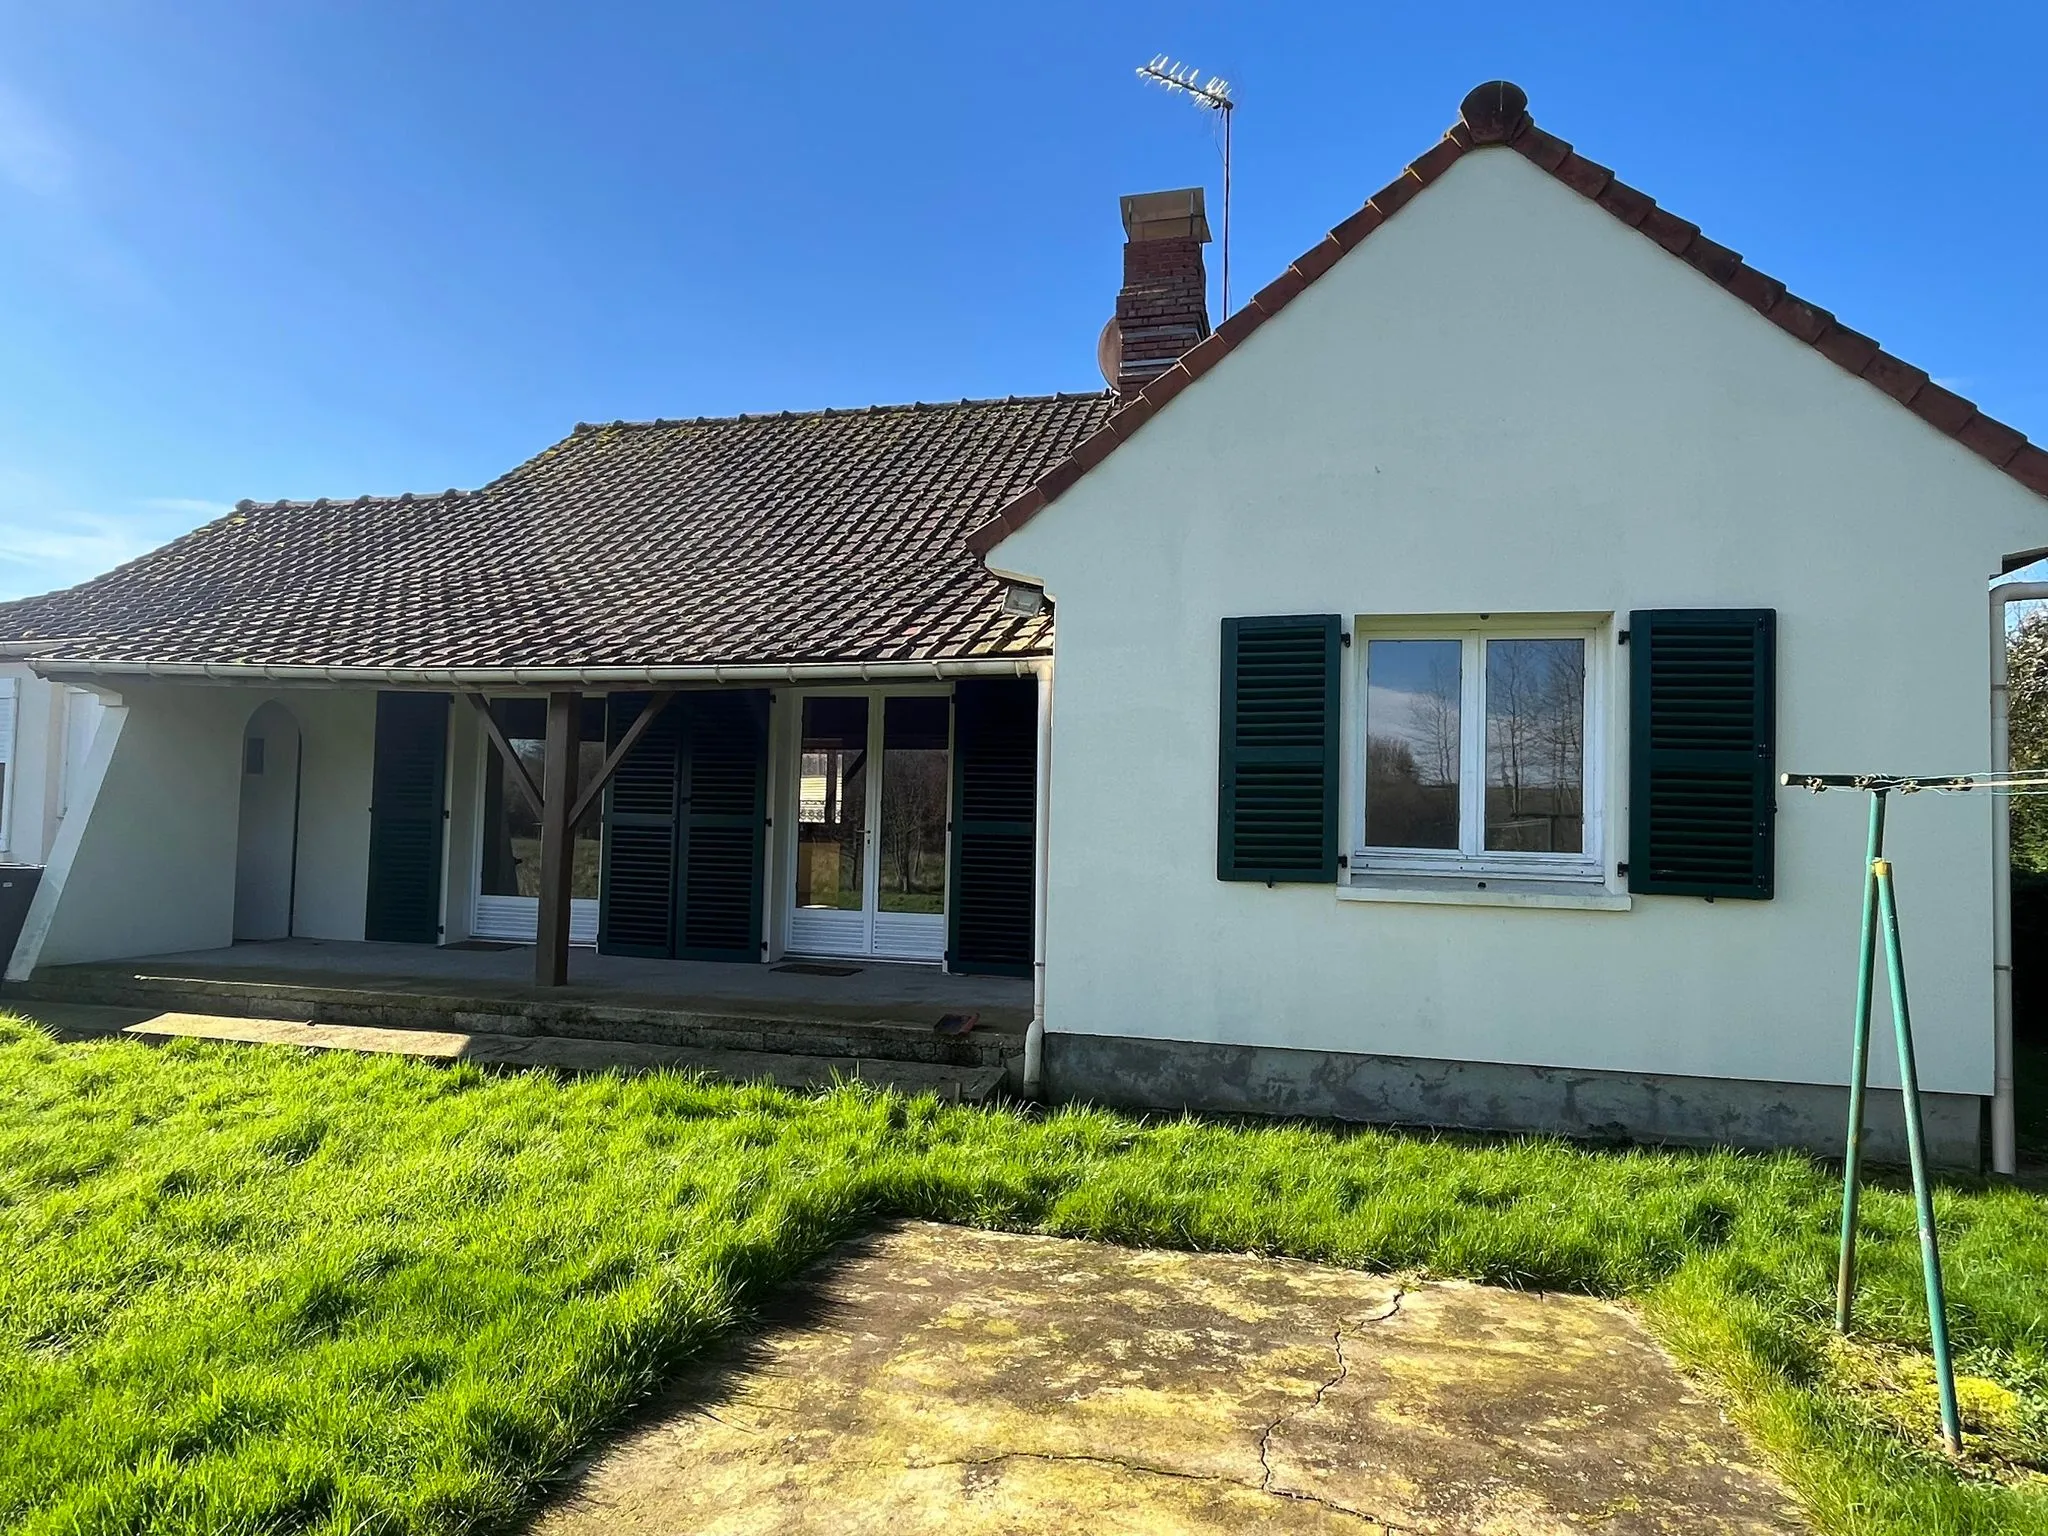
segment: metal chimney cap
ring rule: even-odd
[[[1129,241],[1191,238],[1205,243],[1212,239],[1205,212],[1205,191],[1200,187],[1178,189],[1126,195],[1120,198],[1123,224]]]

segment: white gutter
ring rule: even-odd
[[[2009,1176],[2017,1172],[2012,995],[2011,890],[2009,800],[1993,798],[1993,870],[1994,1092],[1992,1104],[1992,1163],[1994,1173]],[[1997,586],[1990,591],[1991,770],[1996,774],[2010,771],[2007,605],[2015,601],[2048,600],[2048,583],[2018,582]]]
[[[432,689],[591,689],[781,683],[861,683],[971,677],[1022,677],[1035,673],[1040,657],[1016,656],[919,661],[661,666],[396,668],[392,667],[109,661],[30,657],[27,664],[41,677],[65,679],[142,677],[188,681],[310,686],[367,686]]]
[[[1040,1099],[1044,1092],[1043,1062],[1045,1018],[1047,896],[1049,879],[1049,782],[1051,763],[1051,719],[1053,699],[1053,660],[1048,657],[1040,661],[1036,669],[1037,685],[1033,945],[1032,977],[1034,1002],[1025,1040],[1023,1093],[1027,1098]]]

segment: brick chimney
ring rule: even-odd
[[[1120,201],[1126,236],[1123,285],[1117,297],[1115,318],[1105,327],[1099,351],[1104,375],[1120,395],[1133,395],[1210,334],[1202,246],[1211,239],[1201,187],[1124,196]]]

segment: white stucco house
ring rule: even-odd
[[[57,965],[274,938],[539,941],[541,968],[572,942],[635,956],[765,962],[820,955],[1037,975],[1030,1086],[1119,1103],[1754,1145],[1839,1144],[1864,829],[1859,800],[1782,792],[1778,771],[1965,772],[1994,757],[1990,584],[2048,550],[2048,455],[1533,125],[1521,91],[1497,81],[1472,92],[1449,134],[1212,333],[1202,300],[1200,194],[1126,198],[1125,285],[1104,348],[1109,394],[586,429],[474,493],[244,509],[86,587],[0,608],[18,710],[7,780],[9,856],[48,866],[8,973],[19,982]],[[1946,1160],[2010,1159],[2010,1084],[1998,970],[2001,813],[1986,799],[1923,797],[1892,820],[1932,1139]]]

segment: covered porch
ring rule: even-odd
[[[427,676],[128,677],[95,683],[96,728],[7,973],[16,997],[330,1023],[634,1041],[661,1046],[937,1061],[1007,1057],[1000,1034],[1034,1064],[1047,676],[1026,660],[902,668],[777,667],[771,675],[595,677]],[[976,1048],[964,1053],[932,1040],[942,1015],[978,1014]]]
[[[875,962],[797,960],[749,966],[604,954],[592,949],[573,950],[566,984],[547,988],[534,984],[532,946],[480,941],[441,946],[293,938],[148,957],[47,967],[18,991],[61,993],[83,1001],[118,1001],[113,992],[201,993],[250,1001],[318,1002],[321,993],[337,1003],[418,1002],[428,1011],[494,1012],[609,1009],[775,1019],[901,1024],[928,1030],[946,1013],[978,1013],[977,1030],[1020,1039],[1031,1014],[1032,988],[1028,978],[949,974],[933,966]]]
[[[8,971],[18,981],[54,965],[211,951],[250,940],[370,941],[406,951],[500,942],[517,949],[470,948],[467,961],[506,981],[522,963],[531,985],[611,984],[637,961],[775,963],[786,957],[924,964],[950,972],[1028,977],[1033,960],[1047,685],[1042,658],[915,666],[676,669],[618,677],[475,674],[208,676],[123,675],[72,687],[93,730],[62,747],[72,802],[49,843],[48,868]]]

